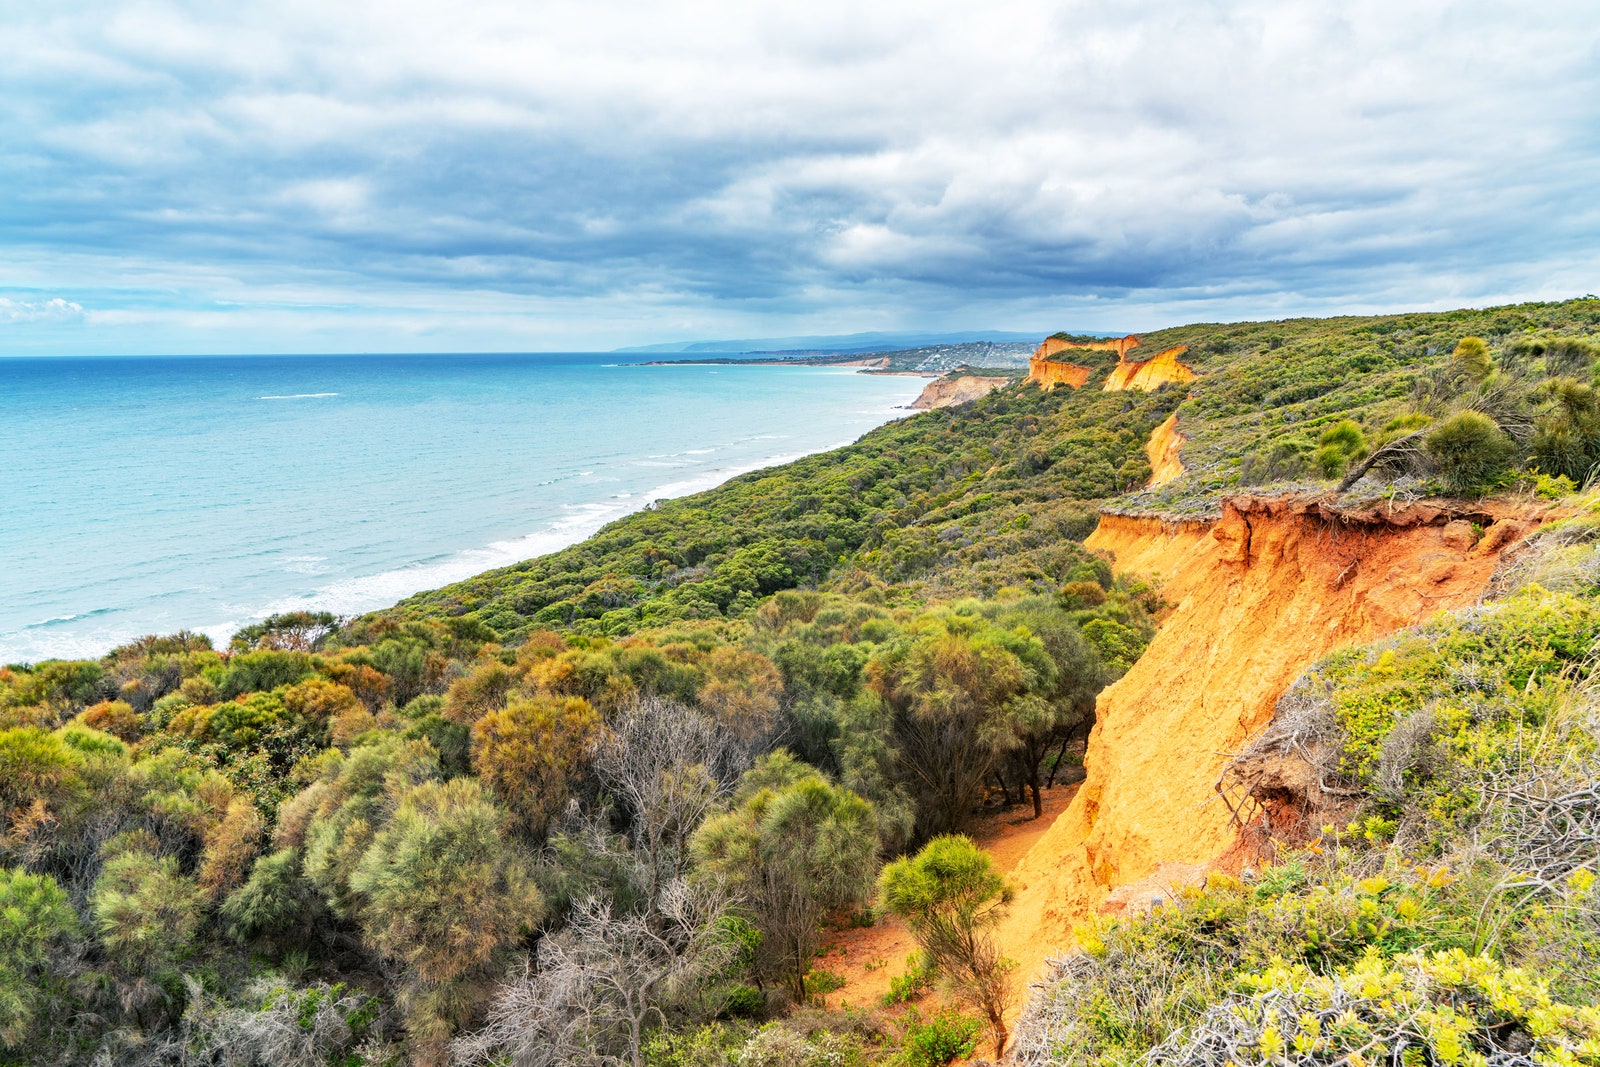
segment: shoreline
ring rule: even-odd
[[[296,611],[329,611],[348,618],[393,606],[419,593],[562,550],[588,539],[609,524],[662,501],[706,492],[742,475],[844,447],[875,428],[917,413],[907,407],[914,394],[888,401],[874,413],[874,422],[847,437],[813,447],[729,462],[712,470],[682,470],[679,479],[662,470],[659,481],[641,490],[565,503],[523,533],[442,552],[369,573],[337,577],[316,589],[230,605],[222,601],[219,610],[188,612],[178,617],[150,618],[149,600],[173,594],[164,590],[107,607],[103,602],[18,625],[0,636],[0,663],[37,663],[52,659],[95,659],[123,644],[150,633],[165,634],[187,629],[207,635],[218,648],[224,648],[234,632],[272,615]],[[146,618],[147,622],[85,631],[62,625],[126,613]]]

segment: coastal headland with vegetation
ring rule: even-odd
[[[887,423],[848,444],[620,517],[583,542],[348,618],[312,611],[276,615],[218,642],[191,632],[146,636],[98,657],[0,667],[0,1064],[484,1064],[661,1067],[935,1067],[949,1062],[1204,1067],[1600,1067],[1600,698],[1593,678],[1600,621],[1600,300],[1591,297],[1467,310],[1188,325],[1115,338],[1058,334],[1032,349],[802,356],[940,376],[939,406]]]

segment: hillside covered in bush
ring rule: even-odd
[[[147,637],[96,659],[0,668],[0,1062],[174,1064],[466,1063],[688,1065],[935,1064],[1001,1048],[1029,1063],[1600,1063],[1592,651],[1600,626],[1600,519],[1584,487],[1600,461],[1600,404],[1594,391],[1600,300],[1477,311],[1186,327],[1143,335],[1142,351],[1184,346],[1196,380],[1145,391],[1105,391],[1109,360],[1078,390],[1017,384],[968,405],[899,419],[853,444],[624,517],[584,543],[350,620],[301,613],[243,629],[225,650],[192,633]],[[1262,744],[1291,744],[1313,762],[1336,804],[1306,814],[1327,830],[1282,835],[1269,865],[1214,878],[1143,918],[1130,911],[1086,926],[1017,1022],[1025,982],[991,937],[1012,890],[963,833],[986,806],[1032,811],[1093,726],[1096,695],[1135,664],[1169,610],[1160,589],[1082,546],[1103,509],[1206,518],[1229,491],[1332,494],[1345,482],[1349,500],[1498,495],[1558,502],[1565,520],[1541,530],[1496,579],[1488,603],[1324,660],[1292,689]],[[830,1011],[821,931],[893,913],[920,945],[883,1011]],[[1151,492],[1146,441],[1176,412],[1187,474]]]
[[[890,603],[994,594],[1009,585],[1047,593],[1080,561],[1070,545],[1092,531],[1101,506],[1214,515],[1219,494],[1233,488],[1287,484],[1320,491],[1383,448],[1439,421],[1468,416],[1457,451],[1473,455],[1472,434],[1482,434],[1483,470],[1446,461],[1447,472],[1421,454],[1426,434],[1378,459],[1366,489],[1478,493],[1513,484],[1523,470],[1584,482],[1600,455],[1591,449],[1600,421],[1591,375],[1600,330],[1600,299],[1437,313],[1189,326],[1146,333],[1129,359],[1180,345],[1198,380],[1149,392],[1101,390],[1116,361],[1115,353],[1072,353],[1093,366],[1093,377],[1081,390],[1012,387],[966,405],[888,424],[849,447],[740,477],[708,493],[667,501],[617,521],[580,545],[411,598],[386,616],[480,621],[501,641],[541,625],[614,635],[682,619],[744,614],[763,595],[801,585],[883,597]],[[1153,493],[1141,492],[1151,473],[1145,446],[1153,429],[1176,411],[1189,475]],[[1455,349],[1468,336],[1483,341],[1482,354],[1460,360]],[[1479,413],[1496,424],[1486,429],[1470,417]]]

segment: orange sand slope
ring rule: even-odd
[[[1194,380],[1197,376],[1191,368],[1177,360],[1177,356],[1187,351],[1187,346],[1177,346],[1160,352],[1150,359],[1136,362],[1121,361],[1112,371],[1105,385],[1106,391],[1122,391],[1132,389],[1151,391],[1168,382],[1186,382]]]
[[[843,976],[846,985],[828,997],[829,1005],[871,1007],[880,1005],[882,996],[888,992],[890,979],[906,973],[906,957],[916,950],[916,943],[902,922],[888,915],[873,926],[835,931],[825,942],[818,965]],[[1031,802],[981,818],[970,834],[992,856],[998,869],[1009,874],[1045,835],[1056,818],[1065,811],[1078,786],[1059,785],[1043,793],[1044,815],[1033,820]]]
[[[1175,411],[1171,416],[1153,431],[1146,447],[1146,451],[1152,471],[1147,487],[1154,487],[1174,480],[1184,474],[1185,468],[1180,457],[1180,450],[1186,439],[1178,430],[1179,417]]]

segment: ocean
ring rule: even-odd
[[[903,411],[925,383],[920,378],[864,374],[841,368],[706,365],[642,366],[643,357],[587,354],[0,359],[0,664],[97,655],[138,636],[191,628],[222,642],[238,627],[285,610],[314,609],[348,615],[387,606],[404,596],[565,546],[651,501],[710,488],[733,475],[847,443]]]

